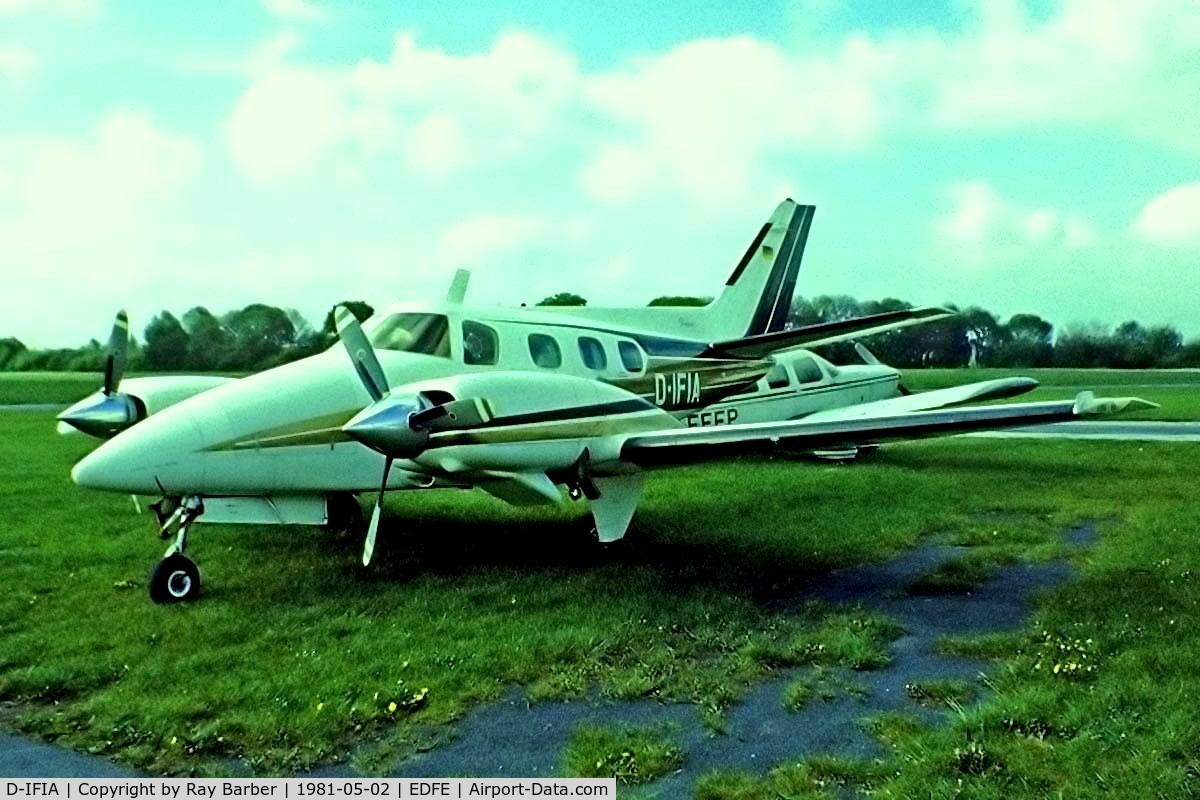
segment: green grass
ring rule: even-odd
[[[884,744],[894,747],[919,735],[926,731],[931,726],[928,722],[912,714],[903,712],[889,712],[873,716],[865,721],[866,728],[878,739]]]
[[[689,701],[718,714],[755,681],[778,667],[817,662],[876,663],[895,627],[864,612],[814,605],[796,614],[764,611],[759,599],[803,582],[808,571],[873,556],[873,542],[829,547],[816,529],[795,542],[787,529],[755,539],[763,514],[786,515],[796,497],[781,495],[766,506],[751,495],[719,501],[729,472],[697,469],[652,486],[637,525],[650,533],[605,556],[575,533],[574,511],[512,509],[475,492],[395,496],[382,535],[391,542],[369,572],[356,565],[362,543],[307,529],[200,526],[191,543],[207,584],[201,602],[184,607],[155,607],[145,598],[145,574],[163,550],[148,518],[135,518],[129,498],[83,492],[68,483],[69,465],[90,446],[85,439],[55,436],[50,413],[6,412],[0,447],[0,492],[7,512],[0,520],[0,559],[8,585],[0,600],[0,699],[19,703],[12,723],[81,748],[97,749],[143,768],[171,772],[203,771],[237,757],[262,773],[284,772],[347,756],[362,741],[381,759],[414,748],[428,728],[440,726],[517,683],[539,698],[575,697],[595,688],[608,695]],[[894,530],[888,547],[910,545],[925,532],[917,520]],[[738,469],[767,476],[781,467],[747,462]],[[842,470],[817,466],[811,472],[833,481]],[[736,559],[723,554],[728,543],[746,541]]]
[[[868,785],[880,797],[1100,795],[1183,796],[1197,787],[1200,676],[1193,666],[1200,647],[1200,532],[1195,505],[1195,447],[1175,444],[958,439],[887,447],[872,462],[852,465],[748,460],[653,475],[630,537],[613,552],[598,554],[569,530],[581,506],[564,511],[512,509],[477,493],[398,494],[389,501],[379,562],[367,571],[356,565],[362,542],[306,529],[199,526],[190,547],[205,575],[205,593],[198,604],[156,607],[145,598],[145,574],[163,547],[126,497],[87,493],[69,484],[69,465],[91,446],[82,437],[57,437],[49,412],[4,412],[0,440],[0,700],[10,725],[155,771],[177,774],[228,771],[231,757],[262,773],[284,773],[355,754],[366,769],[444,736],[445,724],[516,683],[543,699],[598,693],[694,703],[717,714],[773,670],[792,665],[882,666],[895,624],[859,609],[813,604],[786,614],[767,601],[788,595],[831,568],[878,559],[928,538],[994,547],[1026,558],[1061,552],[1061,530],[1083,519],[1100,520],[1101,540],[1076,558],[1080,575],[1041,600],[1029,631],[945,643],[943,649],[1001,657],[990,691],[942,727],[891,730],[894,753],[883,765],[784,764],[767,777],[706,778],[703,796],[795,796]]]
[[[994,572],[992,558],[973,556],[950,559],[941,563],[928,573],[914,580],[907,588],[908,593],[916,596],[946,594],[966,594],[976,589],[993,576]]]
[[[783,705],[790,711],[799,711],[813,701],[818,699],[827,703],[844,694],[853,697],[863,697],[867,691],[861,683],[846,679],[826,669],[817,667],[793,680],[785,686],[783,694]]]
[[[735,771],[717,771],[704,776],[698,782],[695,793],[697,800],[776,800],[783,798],[802,800],[844,797],[849,790],[868,790],[883,777],[882,764],[875,762],[829,757],[814,757],[798,762],[777,766],[762,777]]]
[[[1093,390],[1097,395],[1120,396],[1134,395],[1159,404],[1161,408],[1122,415],[1122,419],[1172,421],[1200,420],[1200,370],[1147,370],[1024,368],[982,368],[978,369],[902,369],[902,382],[915,393],[973,382],[1018,375],[1032,377],[1040,382],[1039,388],[1020,397],[1021,402],[1072,398],[1083,390]]]
[[[586,725],[574,731],[568,743],[565,757],[566,775],[572,777],[595,778],[615,778],[620,784],[631,785],[641,784],[674,772],[684,764],[685,754],[666,731],[643,728],[624,728],[618,729]]]
[[[960,706],[970,701],[975,692],[975,687],[971,682],[954,679],[932,679],[906,684],[905,691],[907,695],[923,705],[936,706],[952,705]]]
[[[0,404],[67,404],[72,403],[100,389],[103,377],[98,373],[26,372],[0,372]]]
[[[100,389],[103,381],[101,373],[75,372],[0,372],[0,405],[13,404],[71,404]],[[129,373],[126,377],[134,377],[148,373]],[[236,376],[241,373],[205,373]]]

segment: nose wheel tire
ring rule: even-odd
[[[195,563],[185,555],[175,553],[168,556],[157,563],[151,571],[149,582],[149,597],[156,603],[172,603],[193,600],[198,596],[201,584],[199,571]]]

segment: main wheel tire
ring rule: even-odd
[[[195,563],[184,555],[176,553],[164,558],[155,565],[150,574],[149,585],[150,598],[156,603],[172,603],[193,600],[199,595],[201,583],[199,571]]]

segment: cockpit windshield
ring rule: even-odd
[[[446,316],[437,314],[415,313],[398,313],[390,316],[377,326],[370,334],[370,341],[375,348],[389,350],[417,353],[450,358],[449,328]]]

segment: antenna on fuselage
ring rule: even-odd
[[[464,302],[470,278],[470,271],[462,268],[457,270],[447,293],[446,302],[453,305],[459,305]]]

